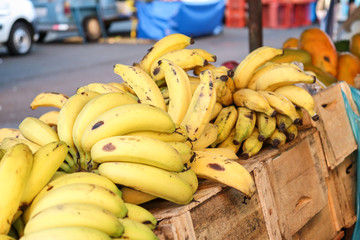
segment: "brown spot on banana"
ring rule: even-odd
[[[95,123],[91,129],[92,130],[96,129],[104,124],[104,121],[100,121],[96,123]]]
[[[212,169],[216,170],[217,171],[225,171],[225,168],[220,165],[216,163],[209,163],[207,166]]]
[[[115,150],[116,148],[116,146],[111,143],[107,143],[109,144],[104,145],[102,149],[103,151],[110,152]]]

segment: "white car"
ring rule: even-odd
[[[33,4],[30,0],[0,0],[0,44],[6,45],[8,50],[10,54],[17,55],[23,55],[29,53],[32,47],[34,40],[34,35],[36,31],[35,25],[36,13]]]

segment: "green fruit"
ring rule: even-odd
[[[282,55],[277,56],[270,60],[271,62],[282,63],[291,62],[295,61],[303,63],[305,65],[311,64],[312,62],[312,58],[310,54],[310,53],[305,50],[301,49],[292,49],[288,48],[290,49],[284,49],[284,54]]]

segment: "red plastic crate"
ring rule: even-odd
[[[270,2],[266,4],[262,4],[262,13],[263,27],[274,28],[287,28],[291,27],[292,13],[292,9],[293,5],[291,3],[287,2],[277,2],[273,1],[275,2]]]
[[[245,10],[237,9],[239,10],[230,9],[226,9],[225,14],[225,24],[226,26],[232,28],[230,27],[237,28],[241,28],[246,26],[246,17]]]
[[[234,10],[237,9],[245,9],[246,0],[227,0],[226,5],[227,8],[230,9]]]

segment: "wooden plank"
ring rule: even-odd
[[[324,179],[318,171],[316,166],[319,159],[318,155],[314,155],[315,150],[311,150],[317,145],[311,144],[314,136],[310,135],[303,139],[296,145],[275,158],[265,162],[265,166],[268,173],[271,186],[274,196],[276,208],[279,218],[279,224],[281,232],[284,238],[288,239],[299,230],[316,214],[326,205],[326,194]]]
[[[315,121],[315,125],[319,130],[325,152],[326,160],[329,167],[333,169],[338,165],[350,154],[357,148],[357,144],[353,135],[350,123],[345,109],[342,95],[339,83],[315,95],[314,94],[315,108],[320,117],[319,121]]]

